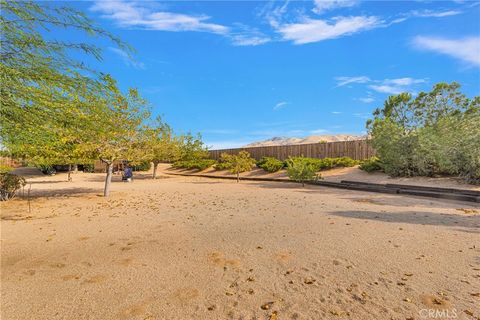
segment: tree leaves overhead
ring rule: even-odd
[[[58,150],[59,145],[66,144],[67,150],[76,139],[72,135],[80,130],[82,115],[91,114],[88,105],[83,104],[88,96],[96,95],[103,84],[98,78],[99,73],[90,69],[81,61],[72,58],[71,51],[78,51],[101,60],[101,49],[93,44],[82,42],[72,42],[46,38],[51,29],[70,29],[94,37],[102,37],[107,38],[126,51],[131,52],[131,48],[113,35],[99,27],[81,12],[70,8],[51,3],[39,3],[27,1],[10,1],[0,0],[2,11],[0,18],[0,80],[2,84],[0,89],[1,117],[0,137],[2,145],[24,157],[56,158],[48,154],[50,150]]]

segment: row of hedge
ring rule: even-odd
[[[257,162],[257,166],[263,169],[268,172],[276,172],[284,168],[288,167],[288,164],[294,160],[302,161],[313,168],[313,170],[317,171],[326,170],[338,167],[352,167],[360,163],[360,162],[349,157],[329,158],[317,159],[319,158],[297,157],[291,157],[285,161],[281,161],[275,158],[271,157],[264,157]]]
[[[323,158],[323,159],[303,157],[291,157],[284,161],[282,161],[272,157],[264,157],[256,162],[256,166],[264,170],[264,171],[272,173],[288,167],[288,164],[294,161],[299,161],[303,162],[314,170],[319,171],[340,167],[352,167],[361,163],[361,162],[348,157],[330,158]],[[223,170],[228,169],[228,162],[224,158],[226,157],[221,157],[218,162],[212,159],[201,159],[175,162],[173,165],[174,168],[191,169],[204,170],[212,166],[217,170]]]

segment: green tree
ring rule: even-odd
[[[308,158],[298,157],[293,158],[286,159],[287,169],[286,167],[287,174],[291,180],[297,181],[302,183],[302,186],[305,186],[305,181],[310,181],[317,180],[319,177],[317,173],[316,174],[317,169],[314,163],[312,163]]]
[[[377,109],[374,113],[374,118],[368,121],[367,125],[373,146],[376,150],[385,172],[393,176],[408,176],[423,175],[430,176],[438,174],[454,174],[459,175],[471,182],[480,182],[479,164],[480,160],[480,128],[478,124],[480,120],[480,97],[475,97],[471,100],[459,91],[460,85],[454,82],[450,84],[444,83],[436,84],[430,92],[421,92],[414,98],[409,94],[404,93],[396,96],[389,97],[382,109]]]
[[[110,76],[104,76],[102,85],[100,86],[101,90],[98,94],[89,96],[85,103],[94,107],[91,113],[84,119],[85,129],[82,133],[82,145],[85,149],[87,153],[92,154],[106,164],[107,173],[105,181],[104,196],[109,196],[114,162],[119,160],[132,162],[132,164],[139,163],[145,158],[145,150],[142,146],[141,128],[145,121],[149,116],[145,100],[141,98],[136,89],[130,89],[128,94],[124,95],[118,88],[116,83]]]
[[[101,48],[86,42],[72,42],[68,40],[63,41],[45,36],[52,29],[68,29],[94,37],[101,37],[111,40],[129,54],[132,49],[110,33],[99,27],[82,13],[69,7],[30,1],[10,1],[0,0],[2,11],[0,17],[0,80],[2,84],[0,88],[0,143],[14,155],[28,159],[33,163],[66,164],[76,164],[91,156],[85,153],[81,141],[83,137],[81,133],[83,128],[82,118],[92,114],[92,106],[84,103],[89,96],[96,95],[103,82],[98,79],[98,74],[89,68],[79,60],[72,58],[72,51],[78,51],[101,60]]]
[[[180,141],[179,156],[180,160],[184,161],[193,160],[204,159],[209,157],[209,153],[207,148],[204,143],[200,134],[194,136],[190,133],[179,136]]]
[[[240,173],[250,171],[255,166],[256,160],[251,157],[249,152],[245,151],[241,151],[236,155],[232,155],[225,153],[222,154],[221,157],[223,165],[223,168],[229,169],[230,172],[236,174],[237,182],[239,182]]]
[[[154,166],[153,171],[153,179],[155,179],[157,175],[158,163],[171,163],[177,161],[181,157],[180,153],[181,143],[180,139],[174,135],[171,128],[158,117],[153,125],[144,127],[142,131],[143,139],[142,137],[143,142],[142,147],[145,151],[144,156],[144,160],[147,161],[152,162]]]

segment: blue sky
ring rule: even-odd
[[[133,46],[137,50],[133,57],[105,42],[104,60],[100,63],[89,61],[94,67],[115,77],[123,88],[136,87],[150,103],[154,114],[160,114],[178,132],[200,132],[208,145],[215,148],[234,147],[276,136],[301,136],[342,133],[360,134],[365,132],[365,120],[389,95],[405,91],[414,93],[430,89],[434,83],[459,81],[468,96],[480,95],[480,3],[469,1],[378,1],[339,0],[335,1],[203,1],[191,2],[117,1],[75,2],[74,6],[84,11],[101,25]]]

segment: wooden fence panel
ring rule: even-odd
[[[304,144],[295,145],[275,146],[251,147],[230,149],[210,150],[209,152],[212,159],[218,160],[221,153],[236,154],[241,151],[247,151],[257,160],[265,156],[272,157],[282,160],[284,160],[291,156],[302,156],[316,158],[328,158],[342,157],[346,156],[356,160],[363,160],[371,157],[375,155],[375,152],[367,140],[356,140],[352,141],[345,141],[324,143]]]

